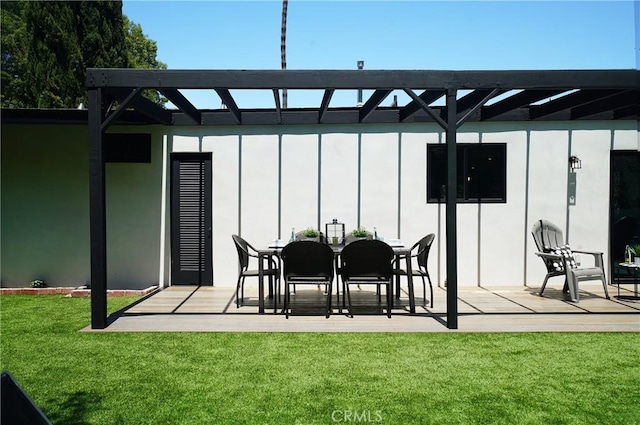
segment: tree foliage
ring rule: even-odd
[[[26,67],[27,55],[27,51],[24,41],[26,37],[26,23],[23,17],[24,1],[6,2],[0,3],[0,22],[1,80],[0,100],[3,107],[24,107],[25,87],[22,77],[22,70]]]
[[[131,22],[122,13],[122,1],[6,1],[0,3],[2,59],[2,84],[1,101],[2,107],[73,108],[86,101],[85,73],[88,67],[104,67],[167,68],[156,59],[157,47],[155,42],[145,37],[140,26]],[[146,96],[159,103],[164,101],[154,92]]]
[[[166,69],[167,65],[157,59],[157,43],[147,38],[144,34],[141,25],[133,22],[123,15],[123,20],[126,36],[125,41],[127,54],[128,64],[130,68],[145,69]],[[144,90],[143,95],[156,103],[163,105],[167,100],[154,90]]]

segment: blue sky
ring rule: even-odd
[[[633,0],[615,1],[334,1],[289,0],[287,30],[287,69],[355,69],[357,60],[365,60],[365,69],[488,69],[574,69],[637,68],[639,9]],[[123,13],[141,26],[146,36],[158,43],[158,58],[172,69],[280,69],[280,34],[282,1],[277,0],[251,1],[169,1],[123,0]],[[274,107],[271,93],[233,93],[240,107]],[[318,105],[323,93],[289,92],[289,107]],[[200,108],[219,108],[220,100],[213,92],[184,93]],[[354,105],[354,95],[336,94],[330,106]]]

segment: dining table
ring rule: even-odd
[[[259,314],[264,314],[265,310],[264,275],[264,263],[274,257],[280,264],[280,253],[288,241],[280,239],[276,239],[268,243],[266,247],[257,248],[258,262],[258,302]],[[388,239],[383,241],[390,245],[393,250],[395,257],[395,261],[399,264],[404,260],[407,273],[408,283],[409,309],[411,314],[415,314],[415,303],[411,255],[411,249],[407,247],[398,239]],[[339,258],[345,244],[329,244],[334,253],[334,266],[336,271],[338,270]],[[396,285],[399,291],[399,283],[400,275],[395,275]],[[275,295],[270,292],[269,296],[280,297],[279,291]],[[339,285],[336,285],[338,297],[339,302]],[[392,293],[392,303],[395,298]],[[393,293],[393,285],[390,285]],[[277,305],[275,299],[273,304]],[[399,298],[399,292],[396,297]],[[336,272],[336,279],[338,278]]]

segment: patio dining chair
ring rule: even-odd
[[[249,269],[250,259],[255,257],[256,263],[261,260],[257,250],[241,237],[235,234],[231,236],[237,249],[239,264],[239,273],[236,288],[236,304],[238,308],[244,303],[244,283],[246,277],[259,277],[259,269]],[[280,295],[280,268],[278,263],[272,257],[268,257],[268,265],[264,267],[263,272],[264,276],[268,277],[269,285],[269,294],[274,295],[274,312],[277,312],[277,301]]]
[[[417,276],[421,277],[423,289],[423,301],[426,306],[426,281],[428,281],[430,289],[430,305],[433,309],[433,288],[427,267],[430,249],[435,238],[435,234],[429,234],[422,238],[411,247],[411,260],[416,259],[417,264],[417,268],[412,265],[411,270],[411,274],[413,277]],[[407,276],[407,270],[402,268],[395,268],[393,272],[395,276]],[[399,280],[398,282],[396,292],[396,296],[399,297],[400,293]]]
[[[291,242],[284,247],[280,255],[283,262],[283,271],[285,287],[284,302],[283,310],[288,318],[291,310],[291,285],[303,285],[307,284],[319,286],[326,285],[327,289],[324,293],[326,296],[326,318],[329,318],[331,311],[332,283],[334,275],[334,252],[328,245],[315,241],[307,241],[301,241]]]
[[[532,226],[532,235],[538,250],[535,254],[542,259],[547,270],[539,295],[542,296],[549,278],[559,276],[565,276],[563,292],[569,292],[572,302],[579,302],[579,293],[578,282],[584,280],[598,280],[602,282],[606,298],[610,299],[607,288],[604,266],[603,253],[591,251],[573,250],[564,241],[562,231],[554,224],[545,220],[539,220]],[[594,257],[594,267],[579,267],[574,258],[574,253],[586,254]]]
[[[380,289],[383,284],[386,288],[387,306],[387,317],[391,318],[392,294],[392,283],[393,273],[392,262],[395,256],[393,249],[385,242],[377,240],[359,240],[346,245],[343,249],[340,256],[340,269],[343,287],[343,304],[346,297],[348,304],[348,311],[350,316],[353,317],[351,296],[349,286],[353,284],[360,285],[372,284],[377,286],[378,302],[381,302],[381,293]]]

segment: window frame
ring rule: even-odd
[[[507,203],[507,144],[503,142],[501,143],[459,143],[456,145],[457,151],[457,166],[458,180],[457,184],[458,190],[457,203],[467,203],[471,204],[488,203]],[[501,196],[496,197],[483,196],[479,197],[471,197],[467,194],[469,190],[469,178],[471,173],[469,169],[470,155],[473,154],[473,150],[482,150],[482,147],[499,148],[501,157],[497,158],[502,165],[502,169],[497,171],[500,173],[498,177],[502,184]],[[447,178],[446,171],[446,144],[442,143],[434,144],[428,142],[426,151],[427,163],[426,178],[427,182],[426,189],[426,198],[428,204],[436,203],[437,204],[446,203],[446,182]],[[431,196],[434,190],[433,186],[439,180],[432,178],[432,161],[436,160],[434,156],[437,149],[445,150],[445,158],[444,162],[440,168],[444,168],[444,179],[439,179],[445,182],[445,192],[442,197],[437,197]]]

